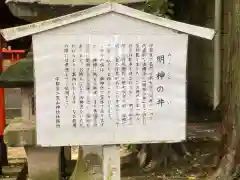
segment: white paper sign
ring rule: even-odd
[[[167,141],[176,142],[185,140],[186,132],[186,68],[187,46],[187,35],[181,34],[174,35],[126,35],[122,36],[116,35],[69,35],[41,36],[41,40],[38,38],[34,38],[34,61],[35,71],[37,138],[37,143],[43,146],[86,145],[118,144],[156,142]]]

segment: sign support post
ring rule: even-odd
[[[119,180],[121,179],[120,166],[120,146],[118,145],[108,145],[110,146],[104,145],[103,148],[103,174],[104,180]]]

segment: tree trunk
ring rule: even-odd
[[[223,30],[225,34],[223,46],[224,50],[223,52],[222,73],[222,97],[221,101],[220,108],[222,114],[223,136],[223,148],[222,152],[221,161],[218,169],[211,179],[228,180],[238,179],[240,177],[236,177],[238,173],[238,169],[240,162],[240,110],[240,0],[224,0],[224,26]]]

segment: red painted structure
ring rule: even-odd
[[[5,97],[4,88],[0,88],[0,175],[2,172],[2,165],[6,165],[8,164],[7,155],[7,150],[6,146],[4,142],[4,130],[6,125],[5,112]],[[11,50],[1,49],[1,38],[0,40],[0,74],[2,73],[4,69],[3,66],[3,60],[6,59],[10,59],[11,57],[12,63],[12,65],[15,61],[15,56],[17,61],[20,60],[20,55],[22,55],[26,52],[23,50]]]

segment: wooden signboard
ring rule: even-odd
[[[158,17],[115,3],[110,2],[82,11],[46,21],[1,31],[5,39],[10,40],[29,35],[33,35],[33,44],[35,79],[37,144],[43,146],[96,145],[103,145],[103,169],[104,179],[120,180],[120,157],[119,150],[114,144],[177,142],[186,140],[186,78],[188,34],[212,40],[214,34],[213,30],[186,24]]]
[[[100,32],[96,34],[77,34],[71,35],[66,33],[53,35],[41,34],[33,37],[34,47],[34,57],[36,97],[37,143],[43,146],[59,146],[80,144],[85,145],[119,144],[160,142],[164,141],[177,142],[185,140],[186,128],[186,77],[187,35],[159,29],[158,35],[150,34],[125,34],[120,32],[104,34]],[[150,24],[143,24],[142,28],[147,29]],[[123,25],[125,17],[114,16],[120,18]],[[106,15],[106,19],[111,18]]]

